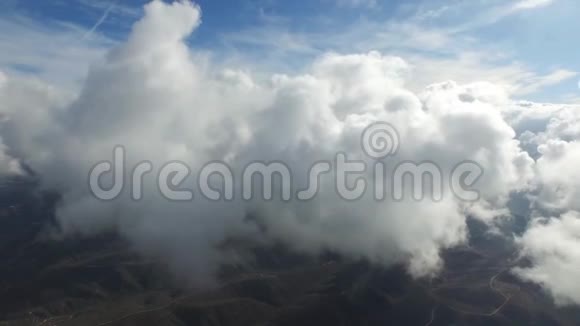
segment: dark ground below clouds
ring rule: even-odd
[[[538,287],[518,280],[508,273],[513,252],[508,243],[485,236],[485,227],[471,220],[470,227],[474,234],[470,246],[446,252],[446,269],[436,280],[412,281],[401,268],[383,269],[360,262],[347,262],[331,255],[317,259],[296,256],[280,248],[254,249],[255,261],[245,266],[227,266],[222,274],[220,285],[212,290],[184,290],[171,280],[163,266],[134,255],[122,241],[111,235],[90,239],[71,239],[60,242],[43,241],[42,232],[51,221],[53,204],[58,196],[35,192],[34,185],[15,180],[5,180],[0,187],[0,325],[65,326],[69,325],[156,326],[160,325],[223,326],[311,325],[315,326],[366,325],[580,325],[580,310],[556,308]]]

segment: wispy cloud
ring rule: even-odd
[[[538,8],[546,6],[551,4],[555,2],[555,0],[522,0],[518,2],[513,6],[514,10],[525,10]]]
[[[348,26],[341,24],[333,25],[325,30],[312,28],[307,32],[293,30],[291,25],[278,22],[257,28],[245,29],[223,35],[223,40],[228,48],[260,47],[260,61],[269,60],[273,62],[287,62],[287,58],[310,57],[327,52],[336,52],[340,53],[377,51],[403,57],[414,66],[414,77],[408,86],[417,91],[432,83],[448,80],[454,80],[460,83],[467,83],[485,80],[505,86],[508,91],[516,96],[533,94],[577,76],[575,71],[564,69],[558,69],[548,72],[536,70],[524,62],[516,60],[499,46],[480,42],[469,31],[475,28],[491,24],[502,18],[515,13],[515,6],[530,9],[549,4],[550,1],[533,1],[534,7],[528,1],[492,6],[472,17],[448,26],[440,27],[424,24],[424,20],[448,14],[458,9],[444,6],[426,16],[427,11],[421,11],[423,18],[419,18],[419,12],[410,19],[397,19],[384,22],[362,18]],[[244,53],[249,56],[246,61],[251,62],[255,59],[253,53]],[[461,12],[469,7],[461,7]],[[469,5],[462,2],[462,6]]]
[[[528,79],[526,84],[521,86],[520,93],[529,94],[533,93],[542,89],[543,88],[559,84],[565,81],[567,81],[578,76],[580,74],[577,72],[564,69],[558,69],[548,74],[540,76],[534,76]]]
[[[49,81],[74,87],[84,76],[90,64],[101,59],[106,50],[113,46],[115,42],[100,35],[86,40],[80,39],[79,35],[86,34],[87,30],[77,25],[53,22],[40,23],[21,16],[0,18],[0,30],[4,31],[0,39],[0,66],[3,70],[17,74],[28,74],[33,71],[35,76]]]
[[[452,4],[447,1],[436,6],[426,8],[423,6],[418,7],[416,12],[411,20],[416,22],[435,21],[444,21],[451,16],[457,19],[453,25],[449,26],[449,31],[455,33],[461,33],[492,25],[510,17],[524,12],[549,6],[555,4],[558,0],[527,0],[495,1],[459,0]]]
[[[93,26],[84,34],[82,38],[86,39],[91,36],[91,34],[95,32],[100,25],[106,20],[109,15],[111,11],[113,11],[119,0],[112,0],[110,4],[105,10],[103,14]]]
[[[378,4],[377,0],[337,0],[337,4],[342,7],[350,7],[352,8],[357,7],[361,7],[372,8],[377,6]]]
[[[100,12],[107,11],[111,14],[128,17],[134,18],[138,18],[142,14],[142,10],[140,6],[131,6],[123,3],[123,0],[77,0],[79,4],[88,9]]]

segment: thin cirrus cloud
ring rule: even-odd
[[[13,16],[11,17],[0,18],[0,28],[5,32],[0,39],[0,64],[4,69],[18,74],[32,75],[42,79],[60,84],[65,84],[72,88],[79,88],[76,84],[83,80],[90,63],[100,60],[105,52],[117,42],[97,35],[88,40],[84,40],[82,36],[88,32],[77,25],[55,22],[49,24],[45,23],[40,23],[23,16]]]
[[[547,6],[553,3],[556,0],[523,0],[514,4],[513,7],[516,10],[521,10],[538,8],[542,7]]]
[[[531,95],[545,100],[556,101],[572,97],[554,88],[570,81],[577,75],[577,66],[567,67],[555,62],[548,65],[530,61],[515,53],[513,48],[483,38],[478,33],[524,11],[537,14],[537,9],[553,5],[558,2],[516,2],[506,3],[501,1],[483,2],[461,1],[452,6],[444,2],[429,8],[405,9],[412,14],[397,15],[385,21],[372,18],[363,14],[358,19],[348,20],[327,18],[323,25],[314,20],[305,22],[313,26],[306,31],[293,30],[291,22],[263,25],[222,33],[221,39],[226,49],[260,48],[258,55],[263,64],[269,63],[276,69],[286,69],[285,65],[296,66],[295,60],[301,62],[329,51],[344,53],[353,51],[364,52],[375,50],[411,58],[410,62],[417,67],[419,77],[423,82],[416,85],[418,90],[431,83],[446,79],[468,82],[488,79],[506,85],[517,95]],[[247,53],[240,49],[239,56],[251,65],[254,60],[254,52]],[[547,61],[552,54],[545,48]],[[438,63],[446,69],[437,69]],[[511,31],[503,34],[510,35]],[[509,44],[518,40],[511,40]]]
[[[377,1],[375,0],[338,0],[337,2],[338,6],[355,8],[357,7],[361,7],[372,8],[378,5]]]
[[[303,22],[312,26],[307,31],[298,31],[292,28],[297,17],[274,21],[259,19],[257,25],[242,26],[234,31],[221,31],[214,42],[215,48],[204,46],[209,51],[235,54],[221,57],[252,68],[258,56],[262,67],[269,66],[270,70],[288,71],[299,68],[317,56],[329,51],[344,53],[377,50],[414,59],[409,61],[416,66],[422,82],[415,84],[417,91],[431,83],[446,79],[468,82],[488,79],[491,75],[494,82],[509,85],[516,94],[525,95],[532,93],[551,101],[574,98],[569,92],[553,92],[553,87],[569,81],[576,76],[576,70],[560,66],[544,67],[539,72],[537,64],[520,60],[503,47],[480,41],[468,32],[472,27],[493,24],[487,17],[502,17],[513,14],[516,6],[522,10],[533,10],[537,7],[551,5],[557,1],[521,1],[511,4],[494,4],[481,8],[471,2],[460,2],[459,9],[440,10],[450,6],[444,3],[429,10],[441,13],[436,17],[431,15],[430,20],[441,20],[451,11],[472,12],[478,13],[466,22],[457,22],[450,26],[426,25],[425,21],[418,18],[425,10],[419,9],[410,17],[405,16],[395,17],[384,22],[362,16],[358,20],[336,21],[331,19],[322,25],[312,17]],[[3,38],[6,50],[0,54],[0,61],[7,69],[25,72],[29,70],[40,71],[40,76],[51,80],[66,81],[69,85],[77,83],[86,72],[87,66],[118,41],[119,36],[109,37],[101,27],[104,23],[117,24],[119,19],[130,23],[140,14],[141,9],[114,1],[99,1],[93,2],[79,1],[79,7],[84,10],[92,9],[94,18],[87,21],[85,27],[68,23],[61,26],[34,21],[22,23],[9,16],[0,19],[3,29],[10,32]],[[436,61],[450,68],[440,71],[431,68]],[[259,8],[258,17],[264,17],[264,8]],[[72,73],[63,74],[61,69],[67,69]],[[454,60],[457,65],[447,65]],[[32,51],[41,47],[44,51]],[[26,18],[21,15],[16,18]]]

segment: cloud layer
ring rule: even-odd
[[[508,215],[506,204],[514,192],[528,195],[537,214],[557,212],[548,224],[535,224],[519,241],[523,252],[536,263],[531,269],[518,271],[523,277],[543,284],[559,301],[580,303],[577,297],[540,276],[543,271],[558,267],[563,262],[545,258],[535,234],[562,234],[565,243],[557,250],[575,250],[573,230],[561,226],[576,218],[570,211],[579,209],[580,176],[572,166],[580,159],[576,141],[579,134],[577,109],[569,106],[542,106],[531,103],[514,103],[502,88],[483,82],[461,85],[451,81],[434,84],[417,94],[408,88],[413,72],[405,60],[375,52],[345,55],[328,53],[317,58],[303,74],[259,76],[234,68],[222,69],[183,42],[201,22],[201,8],[185,0],[168,4],[155,0],[145,7],[143,18],[135,24],[128,39],[91,68],[79,94],[71,94],[37,81],[9,76],[0,78],[0,110],[3,120],[0,134],[4,143],[0,166],[2,174],[17,173],[16,157],[40,175],[45,187],[58,189],[65,197],[58,213],[61,233],[89,235],[112,229],[129,239],[142,254],[166,260],[180,277],[198,285],[211,279],[221,264],[235,262],[239,255],[221,245],[227,240],[240,237],[260,243],[282,242],[294,250],[316,255],[330,250],[354,259],[362,258],[386,266],[402,262],[416,278],[431,275],[442,269],[441,250],[461,244],[467,240],[466,216],[472,215],[492,224],[494,217]],[[197,196],[191,203],[170,202],[157,192],[154,178],[145,178],[145,198],[137,203],[126,194],[113,202],[103,202],[91,196],[86,180],[92,165],[111,158],[114,146],[121,144],[127,151],[127,167],[146,159],[154,165],[153,176],[168,161],[186,162],[194,176],[205,163],[216,160],[227,161],[235,172],[251,161],[283,161],[293,169],[295,186],[304,185],[309,167],[319,160],[332,160],[338,152],[373,163],[360,149],[360,135],[371,122],[387,121],[398,129],[402,145],[396,157],[386,158],[387,176],[400,161],[433,161],[447,177],[459,161],[471,160],[479,163],[486,172],[476,186],[481,199],[473,204],[455,198],[446,183],[442,201],[389,200],[376,201],[369,197],[350,203],[339,198],[330,177],[322,177],[320,193],[313,201],[242,200],[238,194],[232,202],[213,202]],[[376,179],[371,172],[363,176],[372,187]],[[580,264],[579,256],[571,253],[568,261]],[[194,186],[195,179],[185,182]]]

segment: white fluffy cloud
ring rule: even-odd
[[[544,105],[523,102],[517,105],[506,108],[504,112],[506,118],[518,133],[518,137],[521,141],[524,148],[537,158],[535,169],[535,182],[538,186],[537,191],[532,194],[536,208],[551,214],[558,214],[571,210],[578,210],[580,206],[579,196],[580,186],[580,176],[576,167],[580,158],[580,149],[578,141],[580,140],[580,118],[579,111],[580,107],[571,105],[544,104]]]
[[[300,75],[275,75],[262,79],[234,68],[218,69],[205,56],[189,48],[183,41],[200,23],[201,9],[186,0],[168,4],[156,0],[146,6],[144,18],[136,23],[128,39],[91,68],[79,94],[69,94],[39,82],[8,76],[0,85],[0,110],[4,119],[0,132],[8,154],[1,162],[11,162],[15,156],[40,174],[46,187],[59,189],[65,197],[58,213],[62,233],[92,234],[112,229],[131,240],[142,253],[167,260],[179,276],[200,283],[211,278],[218,266],[236,256],[219,245],[232,237],[284,243],[295,250],[316,255],[328,249],[356,259],[363,258],[382,265],[405,263],[413,276],[421,277],[437,272],[443,265],[439,251],[462,243],[467,239],[466,216],[471,214],[489,221],[505,213],[505,204],[513,192],[529,192],[540,198],[552,198],[531,188],[540,181],[549,185],[577,179],[560,180],[547,174],[547,165],[575,160],[576,144],[568,143],[565,160],[559,160],[549,142],[537,143],[545,133],[574,134],[574,128],[553,122],[527,136],[520,130],[528,121],[521,106],[513,106],[505,90],[488,83],[458,84],[450,81],[432,85],[418,94],[407,88],[413,72],[405,60],[375,52],[346,55],[328,53],[318,58]],[[157,190],[154,178],[146,178],[144,200],[135,203],[127,193],[115,201],[103,202],[91,196],[86,180],[92,165],[111,158],[113,148],[120,143],[127,151],[127,167],[146,159],[155,166],[154,176],[165,162],[178,160],[188,164],[194,176],[207,161],[226,160],[237,173],[250,161],[283,161],[292,168],[295,184],[302,184],[310,166],[320,160],[333,160],[338,151],[371,162],[360,150],[360,135],[371,122],[386,121],[397,127],[402,144],[397,156],[385,159],[389,174],[400,161],[435,161],[447,178],[457,163],[467,160],[478,162],[486,172],[476,185],[482,200],[466,204],[453,196],[447,184],[442,201],[377,201],[366,197],[353,203],[339,199],[329,176],[322,177],[320,193],[313,201],[242,201],[239,195],[232,202],[212,202],[197,195],[191,203],[168,202]],[[537,164],[524,149],[526,144],[541,145]],[[371,172],[363,176],[371,187],[375,181]],[[564,198],[556,204],[569,207]],[[196,180],[188,179],[187,184],[194,185]]]
[[[517,268],[515,272],[523,278],[539,284],[549,292],[560,305],[580,304],[580,286],[577,280],[577,275],[580,268],[580,214],[576,212],[568,212],[559,218],[543,219],[536,220],[523,237],[518,240],[519,244],[522,248],[522,253],[531,259],[532,266],[528,268]]]
[[[580,175],[577,168],[580,161],[580,107],[571,105],[521,103],[505,108],[504,115],[517,132],[523,148],[536,158],[534,184],[534,191],[528,193],[533,210],[532,215],[537,217],[530,227],[518,241],[523,257],[528,258],[532,263],[531,267],[515,269],[516,273],[525,279],[539,284],[552,295],[559,305],[580,304],[579,290],[574,286],[580,264],[578,234],[580,202]]]

